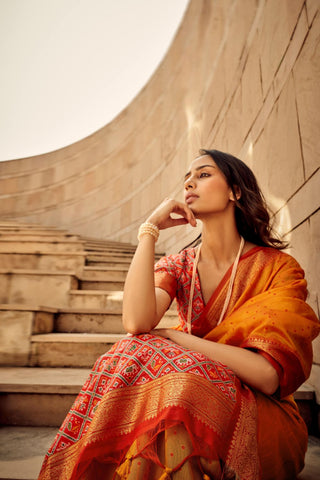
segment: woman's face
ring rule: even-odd
[[[215,213],[220,213],[224,212],[232,206],[233,209],[233,196],[231,188],[228,185],[224,175],[209,155],[204,155],[197,158],[192,162],[188,171],[185,177],[184,190],[184,194],[185,202],[193,212],[198,219],[205,215]]]

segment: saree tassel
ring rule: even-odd
[[[166,467],[165,470],[159,479],[160,480],[171,480],[171,474],[173,471],[173,469],[171,468]]]
[[[128,477],[130,473],[132,461],[132,456],[128,456],[130,457],[126,457],[125,461],[117,468],[116,472],[120,477],[122,480],[126,480]]]

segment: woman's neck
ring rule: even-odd
[[[218,268],[222,268],[233,263],[235,259],[239,249],[241,238],[234,221],[227,224],[225,222],[218,224],[215,222],[203,222],[201,254],[201,261],[206,262],[215,263]]]

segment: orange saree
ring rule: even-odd
[[[216,326],[224,302],[231,268],[226,274],[206,306],[203,302],[199,277],[196,278],[192,309],[192,334],[218,342],[251,349],[265,356],[277,370],[280,380],[279,392],[271,398],[253,390],[241,382],[227,366],[209,359],[201,354],[177,345],[169,340],[149,334],[128,337],[114,345],[110,351],[100,357],[60,429],[45,459],[39,479],[92,480],[96,478],[138,480],[234,479],[245,480],[291,479],[302,468],[307,439],[306,429],[291,395],[309,375],[312,361],[311,341],[319,332],[318,321],[310,307],[305,303],[306,285],[301,268],[293,258],[274,249],[256,247],[241,257],[231,298],[225,318],[220,325]],[[185,331],[193,262],[195,254],[194,249],[187,249],[180,254],[162,258],[155,267],[156,284],[177,299],[181,329]]]

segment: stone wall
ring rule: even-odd
[[[305,268],[310,290],[309,302],[318,313],[319,257],[319,213],[320,91],[320,0],[191,0],[183,21],[168,54],[146,86],[129,106],[112,122],[91,136],[68,147],[45,155],[0,163],[0,217],[65,227],[73,232],[135,243],[137,228],[153,208],[166,196],[181,198],[183,174],[200,147],[215,148],[229,152],[243,159],[255,172],[267,199],[276,213],[279,229],[291,242],[291,252]],[[183,227],[172,231],[162,232],[159,250],[168,252],[176,250],[194,237],[194,229]],[[320,364],[320,342],[314,358]]]

